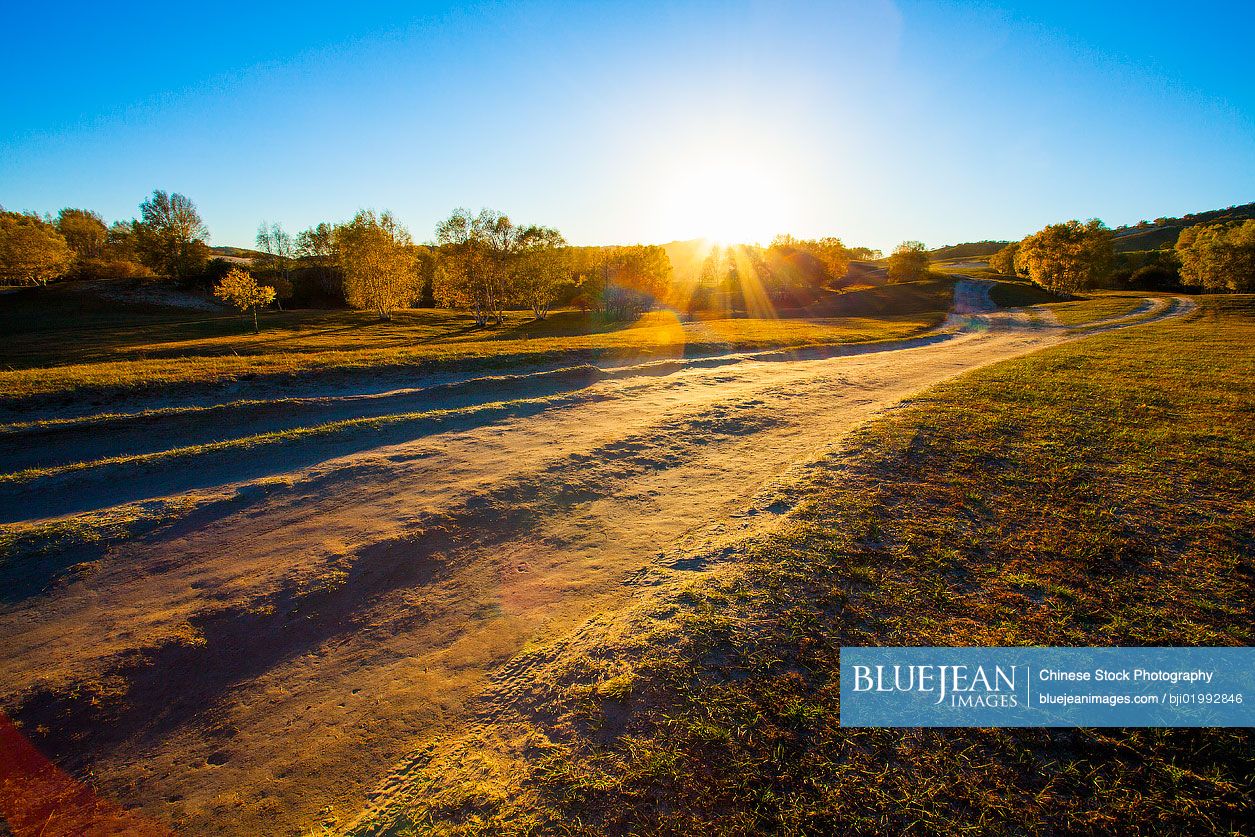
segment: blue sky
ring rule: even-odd
[[[109,220],[130,218],[152,188],[183,192],[197,203],[217,244],[249,245],[261,220],[279,221],[292,230],[349,217],[359,208],[391,208],[422,241],[454,206],[492,206],[520,221],[556,225],[573,243],[658,242],[701,235],[765,239],[778,230],[886,248],[908,237],[935,245],[982,238],[1015,238],[1066,217],[1101,217],[1111,225],[1255,201],[1255,3],[937,3],[868,1],[847,3],[355,4],[23,4],[6,10],[8,83],[0,94],[0,205],[51,213],[63,206],[93,207]]]

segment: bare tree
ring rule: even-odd
[[[259,227],[256,239],[257,249],[266,255],[266,267],[286,280],[290,280],[291,265],[295,255],[294,238],[278,223],[268,223],[263,221]]]

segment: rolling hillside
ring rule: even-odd
[[[1140,225],[1121,227],[1115,230],[1115,250],[1119,253],[1150,250],[1174,246],[1181,230],[1194,225],[1243,220],[1255,218],[1255,202],[1171,218],[1160,218]],[[932,261],[966,258],[979,259],[993,254],[1010,242],[1005,241],[984,240],[943,246],[930,251]]]
[[[1186,215],[1179,218],[1161,218],[1146,226],[1136,226],[1115,230],[1115,248],[1117,252],[1149,250],[1173,246],[1182,230],[1190,226],[1255,218],[1255,202],[1248,204]]]
[[[929,252],[930,257],[935,261],[960,258],[974,258],[985,257],[997,252],[1011,242],[1007,241],[984,240],[975,242],[968,242],[940,247]]]

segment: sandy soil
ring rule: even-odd
[[[369,803],[396,762],[466,720],[493,677],[527,649],[558,638],[653,586],[702,570],[712,555],[736,559],[728,543],[788,512],[788,485],[854,427],[945,378],[1077,336],[1027,312],[992,312],[986,284],[963,281],[946,331],[883,351],[833,356],[772,354],[680,361],[495,382],[519,407],[484,411],[500,394],[405,392],[353,402],[335,399],[166,415],[140,433],[125,429],[106,440],[90,422],[70,428],[27,459],[38,465],[165,448],[203,439],[209,426],[222,439],[266,427],[415,408],[431,402],[461,408],[446,420],[301,439],[269,453],[256,450],[78,472],[48,479],[3,498],[4,520],[30,522],[73,514],[98,515],[120,501],[157,505],[177,499],[197,509],[146,537],[119,544],[47,593],[11,601],[0,609],[0,687],[5,709],[57,764],[80,777],[90,771],[100,794],[186,833],[279,834],[348,823]],[[1108,328],[1182,313],[1189,302],[1169,300]]]

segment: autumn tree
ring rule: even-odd
[[[813,240],[801,239],[783,233],[774,238],[763,255],[768,271],[761,279],[771,295],[780,298],[788,298],[799,302],[813,295],[818,289],[847,275],[853,252],[837,237],[827,237]]]
[[[831,237],[825,237],[807,243],[808,248],[822,263],[828,276],[832,279],[841,279],[847,275],[852,255],[839,238]]]
[[[9,280],[25,284],[42,285],[65,274],[74,263],[74,252],[54,226],[33,213],[7,212],[0,209],[0,275]]]
[[[1255,219],[1246,221],[1193,226],[1182,231],[1176,244],[1176,251],[1181,263],[1180,275],[1184,284],[1202,288],[1208,291],[1228,291],[1245,293],[1255,291]]]
[[[232,268],[219,282],[214,288],[214,296],[242,311],[246,316],[251,313],[255,332],[259,333],[258,309],[267,305],[275,300],[275,288],[264,285],[259,285],[250,273],[238,268]]]
[[[613,320],[627,320],[638,316],[667,295],[671,285],[672,271],[670,260],[664,248],[656,245],[633,245],[603,248],[598,283],[600,309],[607,318]]]
[[[990,256],[988,262],[991,269],[995,272],[1002,275],[1016,275],[1016,266],[1015,261],[1019,248],[1019,242],[1012,242]]]
[[[531,309],[536,319],[545,319],[561,285],[570,275],[570,264],[565,252],[566,241],[556,229],[535,225],[521,228],[517,236],[518,260],[515,271],[516,276],[514,284],[521,301]]]
[[[887,260],[887,274],[890,281],[895,282],[907,282],[921,280],[928,277],[930,260],[927,248],[921,241],[904,241],[896,247]]]
[[[513,224],[507,215],[490,209],[483,209],[475,219],[475,226],[486,248],[487,259],[485,276],[488,282],[490,312],[498,326],[505,321],[504,312],[515,296],[516,288],[512,285],[516,275],[513,270],[515,257],[518,252],[520,229]]]
[[[141,220],[134,225],[137,241],[137,248],[143,262],[152,269],[178,279],[183,279],[201,272],[208,257],[207,239],[208,231],[192,201],[181,194],[155,190],[149,199],[140,204]]]
[[[476,233],[473,216],[468,210],[459,208],[437,226],[436,235],[439,257],[433,281],[433,294],[438,304],[453,308],[470,309],[477,325],[483,327],[488,321],[488,306],[483,275],[486,270],[486,249]]]
[[[59,212],[55,227],[65,239],[68,245],[79,259],[97,259],[103,256],[108,234],[108,230],[102,217],[96,212],[84,209],[64,208]]]
[[[1098,285],[1104,281],[1111,269],[1114,258],[1111,231],[1099,219],[1092,219],[1084,223],[1074,220],[1048,226],[1021,241],[1015,257],[1015,268],[1048,291],[1063,294],[1072,294]]]
[[[137,236],[135,228],[137,222],[117,221],[108,227],[105,244],[105,257],[111,259],[139,262],[139,258]]]
[[[388,211],[377,214],[372,210],[362,210],[349,222],[335,227],[334,240],[340,266],[344,275],[344,287],[347,303],[354,308],[375,310],[381,320],[390,320],[395,310],[412,302],[418,291],[411,235]]]
[[[441,258],[435,281],[436,298],[448,306],[470,308],[478,325],[484,326],[492,319],[503,322],[510,277],[503,256],[515,244],[510,239],[513,229],[507,216],[485,208],[477,215],[459,207],[437,227],[436,236],[441,249]]]

